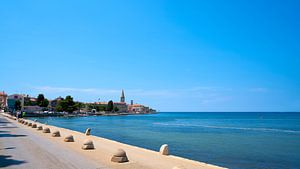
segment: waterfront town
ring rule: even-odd
[[[64,98],[60,96],[52,100],[45,98],[43,94],[39,94],[37,97],[33,97],[26,94],[13,94],[9,95],[3,91],[0,94],[0,110],[4,112],[9,112],[16,115],[19,111],[27,115],[25,116],[76,116],[99,115],[116,115],[139,114],[147,114],[154,113],[157,111],[145,105],[134,103],[132,99],[129,104],[126,103],[124,90],[121,91],[120,101],[114,102],[111,100],[107,102],[106,101],[90,102],[84,102],[74,101],[72,96],[67,96]]]

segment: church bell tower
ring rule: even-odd
[[[120,98],[120,102],[124,103],[125,101],[125,97],[124,90],[122,90],[121,97]]]

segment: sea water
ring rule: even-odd
[[[66,128],[82,132],[87,128],[91,128],[91,134],[125,143],[158,151],[162,144],[168,144],[171,154],[191,159],[234,169],[300,169],[300,113],[270,112],[266,113],[252,112],[247,113],[229,112],[208,113],[198,112],[168,112],[163,113],[144,115],[110,116],[67,117],[57,117],[37,118],[41,122],[47,122],[48,124]]]

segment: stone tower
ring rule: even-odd
[[[120,102],[124,103],[125,101],[125,97],[124,90],[122,90],[121,97],[120,98]]]

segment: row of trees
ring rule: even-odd
[[[90,104],[88,104],[86,105],[88,110],[90,111],[94,109],[98,112],[102,111],[106,111],[110,112],[114,111],[115,112],[119,111],[118,107],[114,106],[114,104],[112,100],[110,100],[107,105]]]
[[[55,109],[57,110],[55,111],[63,112],[67,112],[72,113],[74,111],[79,109],[82,105],[82,103],[76,102],[74,102],[72,97],[70,96],[66,96],[66,98],[59,101]]]
[[[39,94],[37,98],[37,102],[36,102],[38,106],[42,107],[46,107],[50,104],[49,103],[48,99],[45,98],[43,94]]]
[[[49,103],[49,100],[45,98],[43,94],[39,94],[37,97],[37,100],[35,101],[31,101],[31,100],[29,97],[25,97],[24,100],[24,106],[37,106],[44,107],[48,107]]]
[[[30,101],[32,100],[28,97],[24,97],[24,106],[38,106],[42,107],[46,109],[46,106],[47,108],[49,104],[49,100],[45,98],[43,94],[39,94],[36,101]],[[16,100],[14,105],[14,109],[17,110],[21,110],[21,106],[22,104],[20,100]]]
[[[118,107],[115,107],[113,102],[114,101],[110,100],[107,105],[90,104],[86,104],[79,102],[74,102],[73,97],[69,96],[67,96],[61,100],[58,101],[54,109],[55,111],[62,112],[67,112],[71,113],[82,108],[85,108],[90,111],[94,109],[99,112],[102,111],[115,112],[119,111]],[[49,100],[45,98],[43,94],[39,94],[36,100],[37,101],[31,101],[29,97],[25,97],[24,100],[24,106],[39,106],[45,108],[42,110],[47,110],[47,108],[49,105]],[[21,102],[18,100],[16,100],[15,105],[15,110],[21,110]]]

